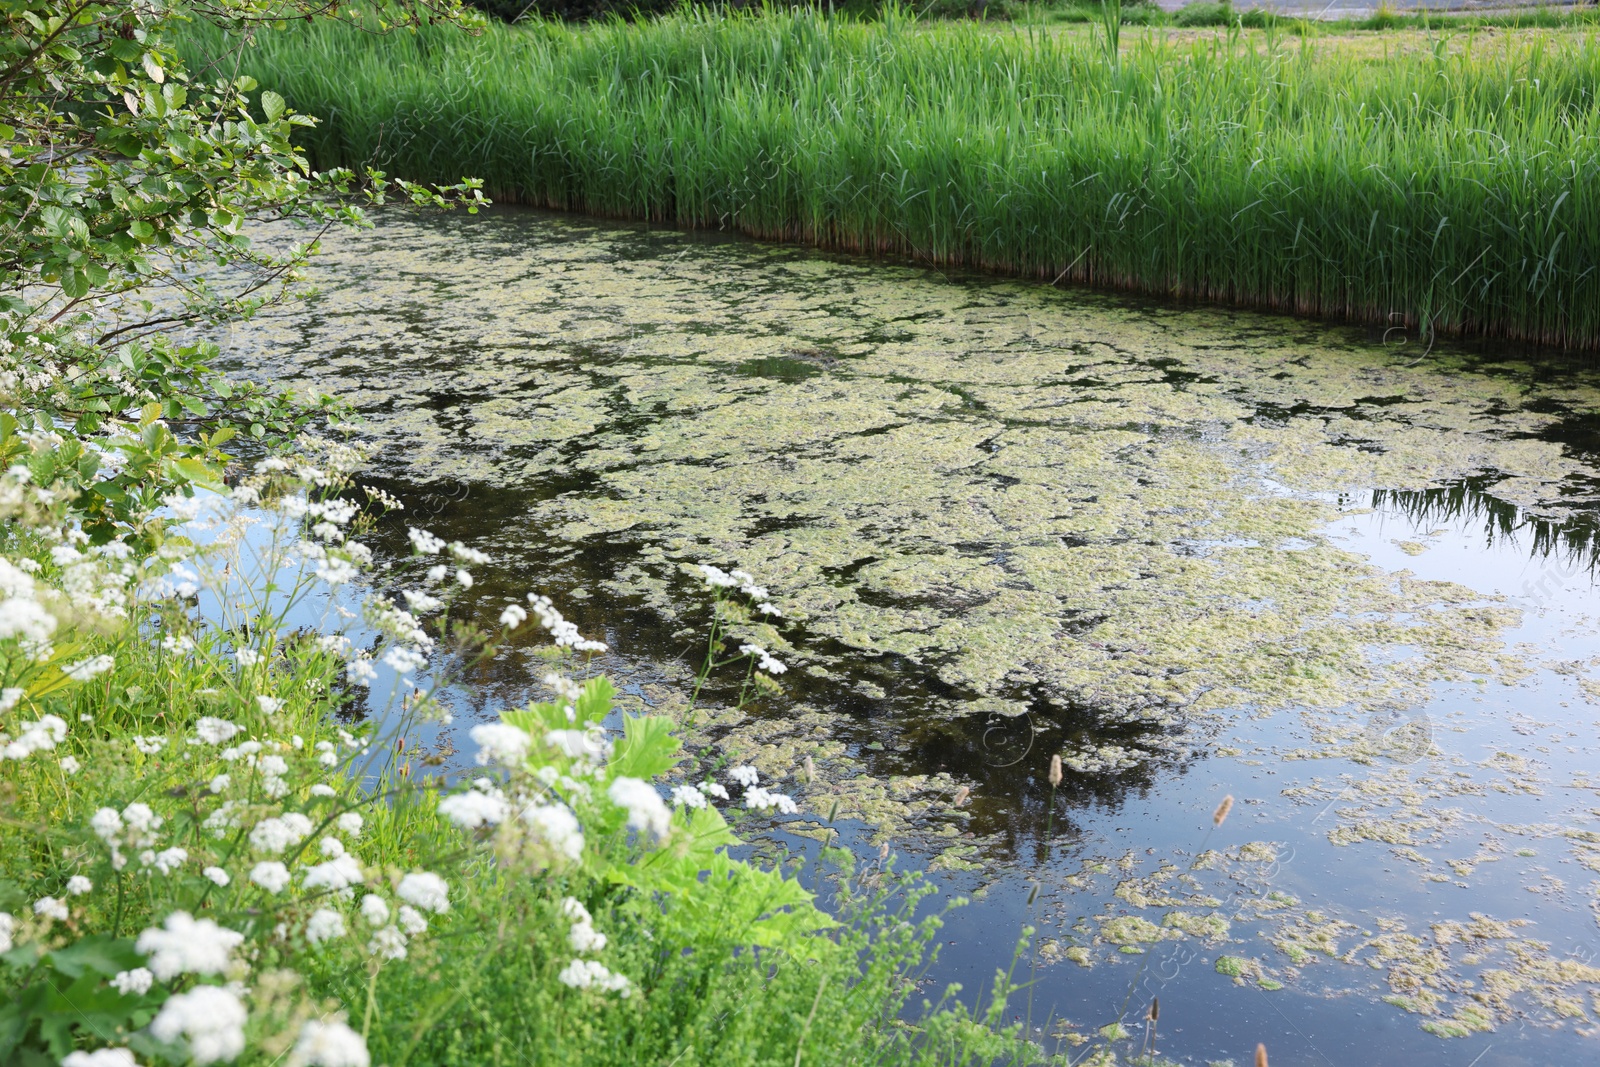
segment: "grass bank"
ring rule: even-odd
[[[242,68],[323,122],[306,137],[318,166],[375,164],[411,180],[481,177],[496,200],[699,226],[1039,277],[1378,324],[1600,348],[1600,46],[1589,33],[1430,37],[1420,47],[1347,50],[1268,31],[1183,39],[1125,29],[1120,52],[1109,54],[1098,34],[1056,34],[967,25],[921,26],[895,18],[864,25],[801,12],[726,19],[684,15],[642,25],[491,27],[478,38],[450,30],[380,36],[322,24],[261,32],[241,56]],[[184,44],[192,64],[223,54],[234,41],[196,35]]]

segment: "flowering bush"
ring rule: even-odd
[[[486,556],[412,529],[417,586],[353,604],[351,585],[372,563],[359,537],[373,521],[353,501],[354,450],[302,439],[295,461],[268,458],[228,494],[174,498],[142,524],[150,552],[91,542],[53,488],[33,477],[58,443],[36,438],[0,482],[8,532],[0,571],[0,814],[10,827],[0,847],[0,1060],[85,1067],[257,1061],[340,1067],[409,1062],[563,1061],[614,1043],[620,1063],[643,1051],[731,1050],[741,1062],[791,1061],[803,1046],[821,1062],[871,1040],[888,1059],[929,1054],[891,1023],[933,926],[907,922],[918,890],[890,912],[884,895],[837,883],[838,918],[821,910],[795,877],[733,858],[737,840],[720,807],[794,813],[795,801],[762,786],[753,767],[731,767],[718,780],[674,781],[680,746],[668,718],[618,716],[608,680],[569,674],[598,650],[541,595],[505,606],[490,634],[453,617],[452,606]],[[417,780],[382,758],[421,723],[448,719],[436,688],[519,630],[537,624],[568,665],[542,678],[551,696],[469,729],[481,771],[462,784]],[[410,695],[375,723],[348,721],[349,695],[389,679]],[[986,1046],[988,1023],[943,1011],[927,1032],[960,1032],[963,1057]],[[741,649],[748,673],[782,671],[766,651]],[[377,508],[399,505],[370,489]]]

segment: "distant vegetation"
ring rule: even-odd
[[[1600,25],[1600,11],[1532,6],[1484,14],[1467,12],[1400,11],[1380,2],[1373,14],[1357,19],[1307,19],[1284,16],[1260,7],[1235,8],[1230,0],[1193,0],[1171,13],[1149,0],[1123,5],[1120,18],[1127,25],[1168,25],[1185,28],[1239,25],[1247,29],[1278,25],[1292,32],[1347,29],[1460,28],[1555,28],[1577,25]],[[1045,24],[1095,22],[1103,18],[1104,5],[1098,0],[906,0],[839,0],[835,2],[769,3],[765,6],[781,9],[809,9],[868,21],[900,9],[922,19],[1008,21]],[[635,21],[695,8],[731,13],[761,9],[762,2],[693,2],[689,0],[471,0],[470,5],[507,24],[530,19],[578,21],[621,19]]]
[[[1375,323],[1590,347],[1600,344],[1600,51],[1575,39],[1441,37],[1370,55],[1268,32],[1187,40],[1125,33],[1120,54],[1108,54],[1103,34],[1002,31],[963,24],[853,23],[801,11],[731,19],[684,15],[633,25],[494,27],[478,38],[450,28],[382,37],[324,24],[259,34],[242,67],[322,122],[304,140],[319,167],[375,164],[414,180],[480,177],[495,200],[702,226],[831,247]],[[215,34],[188,40],[191,62],[238,43]]]

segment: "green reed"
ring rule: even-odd
[[[1383,56],[1291,38],[1234,33],[1191,42],[1128,28],[1118,62],[1108,62],[1103,39],[953,24],[922,26],[897,17],[862,25],[802,11],[729,18],[687,14],[640,25],[493,27],[477,38],[452,30],[378,36],[318,24],[259,34],[242,67],[323,122],[306,139],[319,166],[374,164],[415,181],[479,177],[496,200],[701,226],[1040,277],[1402,327],[1600,348],[1600,47],[1592,34],[1465,36]],[[216,38],[185,43],[191,63],[227,44]]]

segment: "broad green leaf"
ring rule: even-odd
[[[628,776],[648,781],[663,775],[675,765],[681,741],[672,734],[674,722],[666,716],[624,717],[624,737],[617,741],[609,765],[612,776]]]

